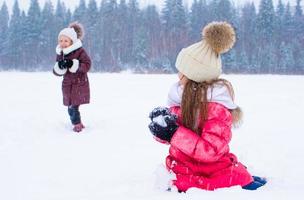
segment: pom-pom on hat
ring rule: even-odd
[[[61,30],[58,36],[58,38],[62,35],[69,37],[72,41],[74,45],[76,43],[77,39],[83,39],[84,33],[83,27],[80,23],[76,22],[74,22],[70,24],[68,28],[65,28]]]
[[[73,28],[76,33],[78,39],[82,40],[84,37],[84,29],[82,24],[76,21],[74,22],[72,22],[69,26],[69,28]]]
[[[188,47],[182,49],[179,53],[176,60],[176,68],[189,79],[198,82],[209,81],[215,79],[219,77],[222,71],[222,67],[220,54],[224,53],[230,50],[233,46],[235,42],[235,32],[233,28],[229,23],[225,22],[211,22],[204,27],[202,33],[202,39],[200,42],[193,44]]]

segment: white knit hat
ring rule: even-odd
[[[65,28],[61,30],[58,36],[58,40],[60,36],[63,35],[68,37],[72,40],[73,44],[75,44],[77,40],[77,34],[75,30],[73,29],[75,28]]]
[[[181,50],[178,55],[176,61],[176,68],[189,79],[198,82],[209,81],[215,79],[219,77],[222,71],[222,67],[220,54],[224,53],[231,49],[235,42],[235,33],[233,27],[229,23],[225,22],[212,22],[205,26],[202,31],[203,39],[199,42],[191,45]]]

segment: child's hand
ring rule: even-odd
[[[71,68],[73,65],[73,61],[69,59],[64,59],[64,64],[66,68]]]
[[[154,118],[155,118],[161,115],[163,116],[166,115],[170,115],[170,110],[168,108],[164,107],[156,107],[158,108],[154,108],[152,111],[151,113],[150,111],[149,117],[152,121],[153,119]]]
[[[164,117],[164,121],[166,126],[161,125],[157,122],[153,121],[149,124],[149,128],[152,134],[156,137],[164,141],[170,142],[172,138],[178,127],[176,120],[174,116],[167,115],[165,116]]]
[[[152,134],[157,138],[163,141],[165,141],[170,142],[172,137],[174,134],[178,127],[177,122],[176,124],[177,116],[173,114],[172,115],[168,108],[163,108],[159,107],[154,109],[153,110],[149,116],[152,122],[149,124],[149,128]]]
[[[73,65],[73,61],[69,59],[66,59],[58,61],[58,65],[60,69],[67,69],[72,67]]]
[[[61,70],[66,69],[66,68],[64,60],[60,60],[59,62],[58,60],[58,66]]]

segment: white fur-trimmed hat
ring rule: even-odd
[[[202,41],[191,45],[188,47],[182,49],[179,53],[176,60],[176,66],[177,70],[186,76],[187,78],[196,82],[210,81],[219,77],[222,71],[222,66],[220,54],[224,53],[230,50],[233,46],[235,42],[235,32],[233,28],[229,23],[225,22],[211,22],[204,27],[202,33]]]
[[[68,37],[72,40],[73,44],[75,44],[77,40],[77,34],[75,30],[73,29],[75,28],[65,28],[61,30],[58,36],[58,40],[60,36],[63,35]]]

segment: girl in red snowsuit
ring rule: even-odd
[[[180,81],[171,87],[168,97],[169,108],[156,108],[149,114],[152,121],[149,126],[152,133],[158,141],[170,144],[169,154],[166,159],[166,168],[177,176],[173,183],[177,189],[184,192],[192,187],[210,190],[238,185],[245,189],[254,190],[266,183],[265,179],[251,175],[243,164],[239,162],[236,156],[229,151],[229,144],[232,136],[231,129],[233,125],[239,123],[241,115],[241,110],[234,102],[234,98],[233,89],[230,83],[226,80],[219,78],[221,71],[220,53],[224,52],[231,48],[235,40],[235,34],[231,25],[225,22],[216,22],[208,25],[203,29],[204,39],[200,42],[192,45],[182,50],[178,55],[176,64]]]

